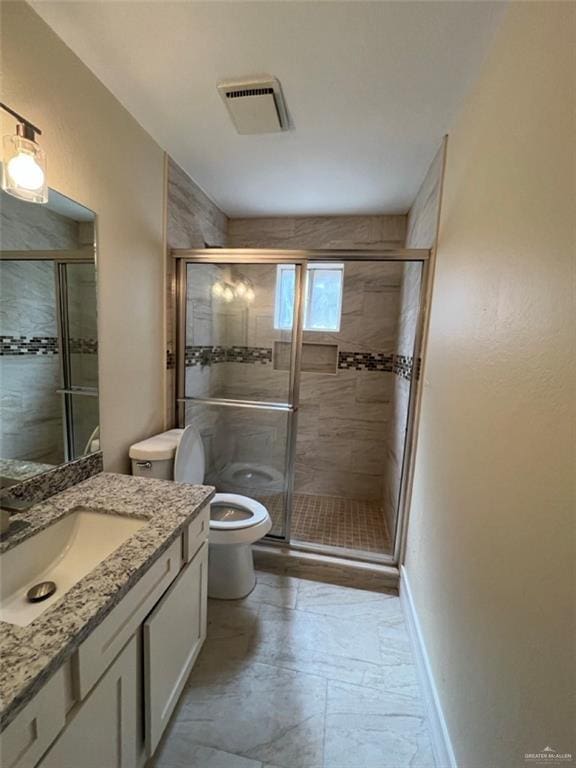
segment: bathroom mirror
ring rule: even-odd
[[[0,232],[0,488],[9,487],[64,463],[99,450],[98,362],[95,232],[95,213],[50,189],[48,205],[40,205],[22,201],[2,192],[0,200],[1,227]]]

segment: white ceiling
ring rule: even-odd
[[[70,1],[32,0],[33,7],[158,142],[230,216],[402,213],[409,207],[443,135],[449,130],[486,54],[502,14],[504,3],[478,2],[185,2]],[[266,72],[280,79],[294,128],[286,133],[248,136],[237,135],[216,89],[217,80]]]

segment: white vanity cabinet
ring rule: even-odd
[[[138,714],[139,688],[139,667],[138,638],[134,635],[127,645],[88,696],[73,712],[66,727],[40,763],[43,768],[130,768],[137,768],[139,751]]]
[[[148,755],[152,755],[173,712],[206,635],[208,543],[204,543],[197,553],[146,620],[143,627],[144,655],[144,686],[146,750]]]
[[[63,668],[57,671],[0,736],[0,748],[3,768],[140,768],[153,753],[168,723],[206,636],[207,583],[209,510],[207,505],[179,537],[168,547],[79,647]]]

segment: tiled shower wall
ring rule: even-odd
[[[60,386],[60,361],[57,352],[57,329],[54,264],[50,261],[0,261],[1,308],[0,313],[1,358],[0,373],[0,388],[2,392],[0,415],[2,430],[0,456],[4,459],[28,460],[48,464],[59,464],[63,462],[63,428],[61,396],[55,392]]]
[[[199,248],[224,246],[227,242],[228,219],[224,214],[171,158],[167,158],[167,248]],[[175,260],[168,255],[166,262],[167,275],[166,322],[167,387],[165,424],[167,428],[173,425],[176,417],[174,410],[175,384],[176,323],[175,310]]]
[[[433,248],[436,240],[445,147],[443,144],[434,158],[415,200],[409,212],[406,237],[406,248]],[[391,431],[390,450],[386,467],[386,485],[387,491],[385,506],[389,530],[392,536],[396,523],[397,504],[399,495],[410,391],[410,378],[398,376],[394,378],[391,400]],[[414,339],[420,308],[421,271],[419,265],[407,262],[402,269],[399,322],[396,353],[401,356],[411,356],[413,352]],[[417,360],[415,369],[418,373],[420,364]]]
[[[406,230],[406,216],[398,215],[374,215],[372,216],[273,217],[264,218],[230,219],[228,230],[228,246],[234,248],[246,247],[261,248],[297,249],[302,248],[314,249],[367,248],[384,249],[404,246]]]

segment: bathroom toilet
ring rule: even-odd
[[[251,592],[256,582],[251,545],[267,534],[273,525],[267,508],[256,500],[242,495],[230,493],[216,493],[210,504],[209,556],[208,597],[220,599],[240,599]],[[201,437],[194,426],[190,425],[184,429],[174,429],[151,437],[131,446],[129,454],[132,464],[132,473],[137,476],[195,484],[203,484],[205,472],[205,454]]]

